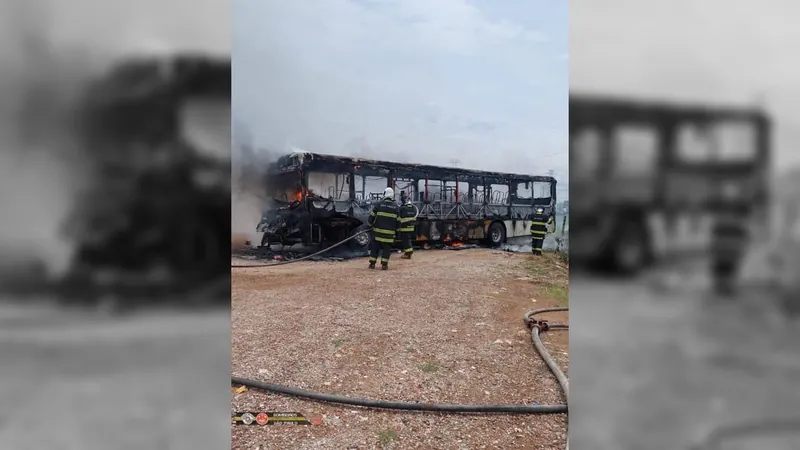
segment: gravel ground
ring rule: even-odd
[[[229,317],[226,312],[172,313],[145,313],[123,319],[70,311],[50,306],[7,305],[5,297],[0,299],[0,448],[17,450],[52,448],[69,450],[174,449],[225,448],[229,440],[229,429],[226,422],[228,391],[220,389],[229,377]]]
[[[232,276],[232,373],[237,376],[330,393],[386,400],[481,404],[488,403],[522,403],[559,404],[565,402],[557,382],[535,351],[522,321],[523,313],[532,308],[564,305],[551,283],[561,283],[560,289],[566,289],[568,270],[553,254],[531,263],[531,256],[483,249],[453,251],[419,251],[410,262],[393,257],[389,271],[367,271],[365,259],[342,262],[304,262],[268,269],[238,269]],[[563,449],[566,441],[566,415],[488,416],[443,415],[372,410],[320,403],[249,390],[232,396],[232,411],[295,411],[324,420],[322,426],[232,426],[232,449],[355,449],[384,448],[455,449]],[[568,367],[568,333],[551,331],[542,340],[565,372]],[[567,313],[552,313],[551,321],[568,322]]]
[[[609,280],[573,272],[571,280],[573,376],[571,382],[571,442],[574,448],[590,448],[599,450],[684,449],[706,437],[719,426],[772,418],[800,421],[800,319],[786,316],[779,307],[780,302],[763,289],[746,288],[735,301],[716,301],[707,293],[711,281],[704,275],[707,265],[701,261],[684,264],[666,287],[654,290],[647,280]],[[800,432],[791,435],[776,436],[748,441],[746,446],[725,445],[724,449],[800,449]],[[765,279],[767,265],[753,256],[744,272],[745,284]]]

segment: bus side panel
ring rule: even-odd
[[[526,236],[530,236],[530,229],[531,221],[518,219],[519,220],[504,220],[503,222],[506,228],[506,237],[510,238]]]
[[[484,223],[480,220],[454,220],[444,221],[438,220],[418,219],[416,230],[416,240],[424,242],[427,241],[440,241],[449,239],[459,241],[477,240],[485,238]]]

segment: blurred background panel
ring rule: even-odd
[[[55,447],[69,449],[161,448],[227,448],[228,444],[230,338],[228,246],[230,206],[230,21],[228,2],[107,2],[80,0],[72,2],[0,0],[0,128],[0,414],[0,448]]]
[[[800,296],[800,223],[798,219],[800,154],[793,149],[800,134],[798,66],[789,56],[800,43],[800,33],[790,20],[800,12],[798,5],[784,0],[756,4],[742,1],[668,2],[615,0],[601,3],[579,0],[570,2],[570,182],[571,259],[575,268],[571,274],[571,350],[573,354],[570,435],[575,448],[618,449],[679,449],[706,440],[714,430],[730,426],[748,436],[732,436],[720,448],[800,448],[800,350],[797,315]],[[777,418],[797,424],[794,436],[775,426],[746,431],[739,423],[775,424]]]

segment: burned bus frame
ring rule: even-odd
[[[366,192],[366,177],[379,177],[387,179],[384,187],[394,187],[396,199],[405,190],[418,210],[415,243],[434,242],[484,241],[495,247],[506,242],[508,237],[529,236],[530,217],[536,207],[542,207],[546,214],[555,215],[556,195],[556,181],[554,177],[514,174],[391,162],[305,152],[281,156],[272,166],[267,177],[275,178],[296,172],[297,198],[286,200],[280,208],[266,211],[256,230],[263,233],[262,246],[273,243],[314,245],[318,244],[327,245],[338,242],[363,229],[374,202],[380,201],[382,192]],[[342,193],[346,185],[347,195],[339,199],[333,191],[319,193],[309,189],[309,177],[311,173],[333,174]],[[531,189],[531,198],[520,197],[518,189],[520,183]],[[356,247],[363,248],[369,244],[369,235],[353,240]],[[547,190],[547,195],[537,198],[535,191],[537,185]],[[508,193],[490,190],[492,185],[501,185],[508,189]],[[363,183],[359,187],[355,177],[361,177]],[[467,186],[466,192],[461,191],[462,184]]]
[[[657,259],[649,219],[655,213],[670,217],[685,213],[715,214],[747,203],[752,214],[766,214],[766,205],[769,198],[770,120],[764,112],[754,108],[730,108],[625,99],[572,93],[570,97],[570,167],[576,169],[571,181],[574,192],[570,213],[573,225],[577,222],[582,231],[571,240],[570,253],[573,258],[613,268],[624,273],[634,273]],[[686,161],[679,155],[677,138],[681,126],[701,127],[720,122],[741,122],[754,126],[755,140],[752,158],[744,160],[725,160],[716,155],[708,161]],[[654,170],[647,176],[637,180],[620,176],[616,171],[622,158],[612,142],[616,131],[625,126],[644,126],[656,134]],[[586,176],[578,175],[577,147],[583,134],[590,131],[599,137],[596,147],[598,164]],[[731,200],[723,196],[723,189],[731,184],[746,188],[749,192],[747,199]]]

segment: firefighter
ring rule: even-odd
[[[553,216],[545,214],[543,208],[537,207],[531,218],[532,222],[530,227],[530,231],[532,239],[532,253],[535,255],[542,255],[543,243],[548,231],[548,227],[553,221]]]
[[[404,255],[400,258],[407,259],[411,259],[413,252],[413,248],[412,244],[415,232],[416,220],[416,212],[411,200],[412,199],[407,196],[405,191],[401,191],[401,204],[399,208],[400,226],[400,234]]]
[[[748,235],[747,222],[749,213],[743,208],[739,210],[729,210],[720,212],[715,221],[711,230],[712,240],[712,256],[711,273],[717,293],[723,295],[729,295],[733,292],[741,261],[747,248]]]
[[[388,264],[397,231],[400,227],[399,214],[399,209],[394,200],[394,190],[388,186],[384,191],[382,202],[374,206],[369,217],[368,222],[372,230],[372,236],[371,251],[369,261],[369,268],[374,270],[379,255],[381,259],[381,270],[388,270]]]
[[[723,191],[725,203],[723,207],[716,216],[711,232],[712,243],[711,266],[711,273],[717,293],[723,295],[733,294],[735,282],[739,271],[740,264],[748,246],[749,234],[748,225],[750,214],[749,205],[737,189],[732,187]]]

